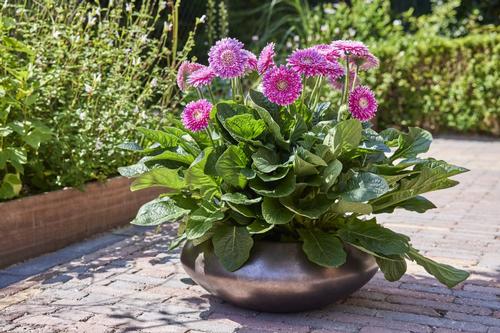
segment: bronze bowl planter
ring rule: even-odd
[[[346,247],[347,257],[346,263],[338,268],[326,268],[315,264],[309,261],[303,252],[299,243],[285,243],[262,241],[256,241],[253,248],[249,259],[244,266],[233,272],[225,270],[215,255],[210,244],[195,246],[190,242],[186,243],[182,250],[181,259],[184,269],[193,280],[212,294],[237,306],[254,310],[268,312],[296,312],[317,309],[344,298],[359,289],[369,281],[379,269],[374,257],[350,246]]]

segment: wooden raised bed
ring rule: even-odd
[[[91,183],[85,186],[85,191],[70,188],[0,203],[0,267],[4,267],[38,255],[56,250],[100,232],[128,224],[134,217],[139,207],[159,194],[159,190],[145,190],[134,192],[129,191],[130,180],[122,177],[110,179],[103,183]]]

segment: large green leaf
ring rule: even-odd
[[[252,140],[258,137],[266,128],[265,122],[261,119],[257,120],[250,114],[242,114],[240,115],[236,115],[225,120],[224,126],[233,137],[238,140]]]
[[[278,168],[274,171],[270,173],[264,173],[257,170],[256,175],[262,180],[266,182],[276,181],[284,178],[288,173],[291,167],[291,165],[289,165],[285,167],[280,167]]]
[[[224,213],[217,211],[207,211],[202,207],[191,213],[187,222],[186,227],[186,231],[187,239],[191,240],[199,238],[203,236],[213,227],[213,222],[221,220],[224,218]]]
[[[280,110],[280,106],[271,102],[267,99],[264,94],[258,91],[251,89],[249,93],[251,99],[254,104],[266,110],[272,114],[278,114]]]
[[[255,168],[259,171],[263,173],[270,173],[276,170],[281,167],[285,167],[290,164],[291,158],[288,160],[283,162],[279,161],[278,157],[275,151],[270,150],[265,148],[259,148],[252,156],[253,164]]]
[[[180,139],[174,135],[158,130],[155,130],[139,127],[138,130],[141,133],[148,139],[153,142],[155,142],[159,144],[164,148],[169,148],[178,146]]]
[[[226,150],[220,157],[217,161],[215,167],[218,174],[220,176],[228,183],[232,185],[243,189],[247,183],[247,177],[245,171],[247,167],[249,160],[242,149],[238,146],[230,145]]]
[[[346,252],[344,251],[342,243],[335,235],[314,229],[297,229],[303,241],[303,245],[302,248],[309,260],[321,266],[328,267],[338,267],[342,265],[346,262]]]
[[[393,256],[396,257],[392,260],[388,260],[380,257],[376,257],[376,261],[379,267],[384,274],[385,279],[392,282],[397,281],[404,275],[407,269],[407,265],[404,257],[400,256]]]
[[[451,175],[454,175],[458,173],[467,171],[466,169],[453,166],[441,161],[436,161],[435,163],[419,166],[418,167],[419,173],[408,178],[402,179],[398,188],[376,199],[371,202],[375,213],[384,211],[387,207],[392,207],[396,205],[420,194],[441,189],[449,188],[458,184],[458,182],[447,178]]]
[[[322,188],[323,191],[326,192],[334,185],[337,180],[338,177],[342,171],[343,166],[341,162],[337,160],[333,160],[333,161],[329,163],[327,167],[323,169],[322,173],[323,181],[324,182]]]
[[[296,180],[295,176],[293,172],[289,172],[286,177],[277,181],[271,182],[265,182],[258,178],[256,178],[250,181],[250,188],[260,195],[270,197],[282,197],[290,195],[295,189],[295,184]]]
[[[396,233],[389,229],[383,227],[376,223],[375,219],[366,221],[355,220],[349,222],[344,226],[338,230],[339,237],[346,242],[360,245],[365,248],[373,252],[388,256],[393,255],[403,255],[408,252],[410,248],[409,243],[409,237]]]
[[[337,156],[343,152],[346,151],[352,150],[357,148],[362,138],[362,127],[361,122],[355,119],[349,119],[339,123],[329,131],[324,140],[322,144],[329,146],[334,155]]]
[[[251,205],[260,202],[263,198],[259,197],[252,199],[248,198],[247,196],[242,193],[224,193],[226,194],[222,195],[221,200],[232,203],[242,205]]]
[[[0,184],[0,199],[9,199],[14,197],[18,195],[20,192],[22,188],[22,183],[19,174],[6,173],[3,179]]]
[[[249,225],[247,226],[247,230],[248,230],[250,234],[262,234],[267,232],[274,228],[274,224],[269,224],[264,221],[260,219],[257,219]]]
[[[382,210],[378,210],[377,213],[393,213],[395,208],[402,208],[410,211],[414,211],[419,213],[423,213],[430,209],[437,208],[432,202],[421,196],[417,196],[398,203],[393,206],[388,207]]]
[[[282,205],[279,200],[275,198],[265,197],[262,204],[262,215],[266,222],[270,224],[285,224],[291,221],[295,214]]]
[[[136,225],[145,226],[155,226],[167,222],[174,222],[185,215],[189,213],[190,211],[177,206],[174,201],[168,198],[158,198],[143,205],[139,210],[135,218],[131,223]]]
[[[166,150],[159,154],[151,157],[146,161],[150,166],[152,162],[159,161],[173,161],[189,165],[194,161],[194,157],[190,154],[185,151],[182,147],[178,147],[172,151],[168,150]]]
[[[212,240],[214,251],[224,268],[230,271],[234,271],[241,267],[248,259],[250,255],[250,251],[253,245],[253,240],[246,227],[240,226],[220,225],[215,230]]]
[[[318,168],[321,167],[327,166],[326,162],[320,157],[306,150],[302,147],[298,147],[295,152],[294,167],[295,173],[299,176],[307,176],[314,175],[319,173]]]
[[[219,186],[216,180],[211,176],[206,174],[205,170],[208,158],[213,149],[210,147],[202,151],[199,156],[195,159],[186,172],[185,179],[191,190],[196,191],[200,191],[201,194],[205,196],[205,199],[209,199],[215,195],[220,194]]]
[[[274,138],[277,144],[281,147],[287,150],[289,149],[290,144],[284,138],[279,125],[276,122],[268,111],[256,105],[255,109],[260,117],[266,124],[267,128]]]
[[[410,127],[408,133],[400,133],[398,140],[398,144],[399,148],[395,152],[391,158],[393,160],[404,157],[408,158],[415,157],[419,154],[427,152],[429,148],[432,141],[432,135],[427,131],[420,128],[414,127]]]
[[[446,285],[447,287],[452,288],[469,277],[470,274],[467,272],[453,267],[448,265],[438,263],[432,260],[421,255],[418,251],[413,248],[412,247],[408,254],[409,258],[414,261],[419,265],[423,267],[427,272],[435,277],[442,283]]]
[[[280,198],[280,202],[286,207],[293,212],[299,215],[313,219],[320,218],[323,214],[327,212],[333,203],[333,200],[329,199],[326,195],[321,193],[311,198],[305,199],[301,199],[293,196],[289,196]]]
[[[144,163],[144,161],[148,159],[147,157],[142,159],[141,159],[138,163],[124,167],[119,167],[118,170],[119,174],[122,176],[130,178],[132,177],[136,177],[149,171],[150,170]]]
[[[353,172],[352,176],[347,181],[340,189],[342,198],[348,201],[357,202],[364,202],[379,197],[389,191],[389,187],[384,178],[372,173],[366,172]]]
[[[133,191],[159,186],[169,188],[175,190],[180,190],[186,187],[186,183],[184,179],[180,176],[177,169],[171,169],[160,167],[151,170],[141,175],[132,182],[131,189]]]
[[[354,213],[364,215],[371,214],[372,212],[372,208],[370,204],[359,202],[352,202],[341,199],[341,200],[333,205],[332,204],[331,210],[334,212],[341,214],[350,213]]]

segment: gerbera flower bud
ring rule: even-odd
[[[245,71],[245,65],[247,57],[243,49],[243,44],[236,39],[230,38],[224,38],[224,39],[217,41],[215,45],[209,50],[209,63],[215,74],[222,78],[227,79],[239,77],[243,75]]]
[[[196,88],[203,86],[210,85],[212,81],[215,77],[216,76],[214,71],[209,67],[205,66],[203,66],[203,67],[193,72],[189,77],[187,81],[188,83],[189,84]]]
[[[348,103],[350,112],[353,117],[361,121],[367,121],[374,117],[374,116],[377,111],[378,105],[373,92],[368,87],[364,86],[357,86],[350,94]]]
[[[262,75],[264,73],[269,69],[275,67],[274,59],[275,53],[274,49],[275,45],[275,44],[271,42],[266,45],[261,52],[259,58],[258,57],[257,68],[258,72]]]
[[[187,90],[188,86],[187,78],[195,71],[204,67],[203,65],[196,63],[192,63],[188,61],[183,61],[185,62],[182,62],[178,70],[177,77],[177,84],[180,90],[184,92]]]
[[[182,122],[185,128],[193,132],[197,132],[206,129],[208,126],[211,111],[213,106],[210,102],[205,99],[200,100],[191,102],[186,105],[182,114]]]
[[[245,69],[247,72],[256,71],[258,66],[257,67],[258,62],[257,57],[251,52],[247,50],[243,50],[247,57],[245,64]]]
[[[302,89],[301,77],[297,72],[292,69],[282,66],[269,69],[265,74],[263,78],[263,91],[265,96],[273,103],[284,106],[291,104],[300,96]]]

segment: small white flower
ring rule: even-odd
[[[139,41],[143,44],[145,44],[148,40],[147,34],[146,36],[145,34],[141,36],[139,40],[141,40]]]
[[[153,89],[154,88],[158,86],[158,80],[155,78],[153,78],[150,83],[150,85]]]
[[[207,19],[206,15],[202,15],[199,19],[200,24],[201,23],[205,23],[206,21],[206,17]]]
[[[351,36],[355,36],[356,34],[356,30],[353,28],[349,28],[348,31],[350,35]]]
[[[168,31],[167,32],[172,30],[173,26],[173,24],[171,23],[164,22],[164,31]]]
[[[299,42],[300,41],[300,37],[297,35],[296,34],[293,38],[294,43],[295,42]]]
[[[133,7],[131,3],[127,3],[126,6],[126,11],[128,12],[132,12]]]
[[[95,149],[97,150],[101,150],[103,148],[104,144],[98,139],[97,138],[95,145]]]
[[[253,35],[252,37],[252,41],[257,42],[259,40],[259,36],[257,35]]]
[[[136,114],[140,112],[139,107],[137,106],[135,106],[133,110],[134,111],[132,112]]]
[[[167,2],[165,1],[160,1],[159,5],[159,9],[160,11],[166,8],[167,4]]]
[[[393,21],[393,25],[398,26],[400,26],[402,23],[402,21],[397,19]]]
[[[96,18],[89,13],[88,16],[88,25],[91,26],[95,25],[96,21]]]
[[[334,30],[335,35],[336,34],[339,34],[340,32],[340,28],[336,27]]]
[[[91,76],[93,76],[93,80],[96,84],[97,83],[101,82],[101,77],[102,79],[101,73],[95,73]]]
[[[321,24],[320,29],[323,33],[324,32],[328,30],[328,25],[326,24],[322,25]]]
[[[290,49],[294,46],[293,45],[289,40],[286,44],[286,48],[289,49]]]
[[[335,13],[335,10],[334,9],[329,7],[325,7],[324,9],[324,13],[328,15],[331,15]]]
[[[94,92],[94,88],[90,85],[88,84],[84,84],[84,89],[86,93],[90,95]]]
[[[55,29],[52,33],[52,37],[55,39],[58,39],[61,34],[62,33],[56,30]]]
[[[141,64],[141,62],[142,62],[140,57],[134,57],[132,60],[132,64],[133,66],[137,66]]]

